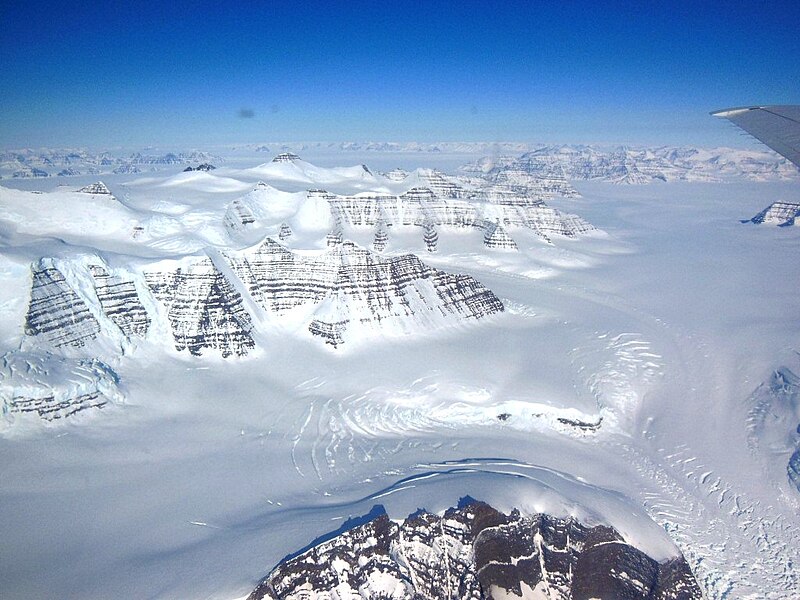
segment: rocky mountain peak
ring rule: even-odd
[[[466,499],[456,508],[448,509],[442,516],[419,510],[400,523],[392,521],[381,507],[374,507],[371,513],[280,562],[260,583],[247,600],[298,598],[406,599],[427,600],[514,598],[539,598],[545,600],[608,598],[632,600],[690,600],[702,598],[702,593],[684,558],[679,556],[660,563],[625,541],[614,528],[603,525],[588,526],[572,518],[563,519],[546,514],[522,515],[517,509],[505,514],[485,503]]]

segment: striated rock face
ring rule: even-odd
[[[490,186],[469,193],[469,197],[465,199],[466,190],[455,192],[447,186],[442,186],[443,193],[458,193],[458,197],[440,197],[429,188],[415,187],[398,196],[382,194],[360,194],[353,196],[339,196],[326,193],[333,218],[344,225],[356,227],[365,226],[373,227],[381,220],[393,226],[424,226],[429,223],[439,226],[460,228],[469,227],[485,229],[487,222],[499,222],[505,227],[524,227],[532,230],[544,239],[549,240],[552,235],[573,237],[595,230],[593,226],[576,215],[566,214],[548,206],[540,199],[520,195],[503,186]]]
[[[224,223],[226,227],[233,231],[239,232],[245,230],[247,226],[256,222],[255,214],[252,211],[242,199],[235,199],[230,204],[224,216]]]
[[[409,173],[403,169],[399,168],[396,168],[392,170],[383,174],[387,179],[394,181],[402,181],[408,177]]]
[[[98,182],[85,186],[79,189],[78,192],[90,194],[98,194],[107,195],[111,196],[113,194],[103,182],[99,181]]]
[[[743,221],[759,224],[772,224],[780,226],[794,226],[797,218],[800,217],[800,203],[782,202],[775,202],[748,221]]]
[[[424,187],[430,190],[435,196],[443,198],[468,198],[472,193],[451,180],[443,173],[435,169],[418,169],[417,172],[420,178],[424,183]]]
[[[427,251],[431,253],[437,252],[438,244],[438,234],[435,225],[432,221],[428,220],[423,225],[423,238]]]
[[[511,250],[517,250],[517,246],[513,239],[508,234],[502,226],[498,223],[487,223],[485,227],[484,241],[484,245],[489,248]]]
[[[373,243],[373,249],[377,252],[383,252],[385,249],[388,242],[388,233],[386,223],[382,220],[378,220],[375,227],[375,231]]]
[[[206,348],[219,351],[223,357],[244,355],[256,346],[250,334],[252,327],[250,315],[243,306],[241,297],[221,272],[217,270],[210,259],[203,259],[166,271],[151,271],[145,273],[145,279],[154,296],[165,307],[171,327],[176,349],[180,351],[187,350],[194,355],[201,355]]]
[[[143,337],[147,334],[150,323],[150,318],[140,300],[133,280],[112,274],[102,266],[96,265],[90,265],[89,269],[94,283],[97,296],[103,311],[122,332],[128,337],[134,336]]]
[[[307,256],[294,253],[268,238],[255,249],[225,256],[238,277],[243,281],[254,300],[266,310],[279,313],[306,303],[316,305],[309,331],[335,347],[344,342],[346,330],[354,326],[380,327],[388,331],[437,326],[453,320],[477,319],[503,310],[503,305],[493,293],[469,276],[448,274],[426,266],[414,255],[384,258],[346,241],[319,255]]]
[[[25,326],[26,334],[34,336],[40,335],[56,347],[69,346],[80,347],[85,345],[87,341],[95,339],[100,330],[100,324],[90,312],[86,303],[82,300],[50,259],[43,259],[32,267],[32,281],[31,296]]]
[[[285,558],[257,587],[247,600],[310,600],[326,598],[410,599],[419,600],[481,599],[519,597],[559,600],[619,599],[686,600],[703,598],[699,586],[682,556],[660,563],[625,542],[613,528],[604,526],[588,527],[571,518],[565,520],[542,514],[527,517],[514,510],[508,516],[481,502],[472,502],[439,516],[421,511],[408,517],[401,525],[392,521],[376,507],[367,522],[358,523],[296,555]]]
[[[288,224],[284,222],[281,225],[278,236],[281,241],[283,241],[289,238],[294,234],[291,228]]]
[[[276,155],[271,161],[277,163],[286,162],[293,162],[300,159],[299,156],[290,152],[286,152]]]
[[[88,409],[101,408],[110,403],[121,402],[123,398],[117,388],[118,377],[109,366],[96,359],[83,359],[79,360],[21,352],[12,352],[3,356],[0,372],[0,386],[2,401],[2,413],[8,421],[18,415],[34,415],[47,421],[62,419]]]

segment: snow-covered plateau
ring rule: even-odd
[[[767,152],[721,149],[598,150],[592,147],[507,147],[487,158],[485,147],[369,145],[307,148],[328,156],[316,162],[298,157],[299,148],[273,146],[276,157],[265,162],[261,148],[248,148],[260,161],[198,153],[137,154],[123,159],[82,151],[18,151],[1,154],[0,211],[0,594],[4,598],[548,598],[796,598],[800,583],[800,435],[800,229],[793,226],[800,200],[797,175]],[[74,169],[57,178],[5,174],[46,168]],[[336,167],[356,155],[376,164]]]

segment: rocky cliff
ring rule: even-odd
[[[769,224],[781,226],[792,226],[796,224],[796,220],[800,215],[800,203],[784,202],[775,202],[756,215],[751,219],[742,222],[750,222],[758,224]]]
[[[386,332],[424,330],[462,320],[475,320],[502,311],[504,306],[495,295],[470,276],[450,274],[426,266],[414,254],[384,258],[350,242],[333,245],[328,251],[315,255],[296,254],[269,238],[260,245],[247,251],[226,254],[232,269],[245,284],[253,299],[265,310],[279,314],[302,304],[310,304],[313,310],[309,331],[335,347],[343,343],[347,337],[346,332],[354,327],[378,328]]]
[[[617,599],[686,600],[702,598],[701,591],[685,560],[680,556],[660,563],[625,541],[611,526],[589,526],[572,519],[562,519],[543,514],[524,516],[516,510],[507,515],[482,502],[471,501],[448,511],[442,516],[419,511],[398,524],[374,508],[370,518],[283,560],[256,588],[248,599],[312,600],[326,598],[432,600],[534,598],[557,600]]]

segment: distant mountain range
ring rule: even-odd
[[[461,168],[462,174],[489,176],[502,183],[515,181],[523,185],[530,176],[552,181],[556,195],[570,195],[562,182],[569,180],[600,180],[624,184],[640,184],[658,181],[722,181],[737,180],[774,181],[799,179],[800,173],[786,159],[767,149],[761,150],[683,146],[648,147],[584,145],[540,145],[512,142],[450,142],[430,143],[408,142],[295,142],[239,145],[230,150],[277,153],[331,152],[460,154],[484,157]],[[83,149],[54,149],[45,148],[0,151],[0,178],[29,178],[110,173],[136,173],[173,165],[185,165],[221,162],[222,157],[201,151],[156,153],[138,152],[121,154],[108,151],[93,153]]]
[[[515,182],[519,185],[528,185],[532,179],[600,180],[618,184],[644,184],[659,181],[715,182],[733,180],[769,181],[799,179],[800,173],[787,160],[770,151],[758,151],[724,148],[707,149],[694,147],[620,148],[605,150],[590,146],[546,146],[515,156],[485,157],[461,168],[466,175],[477,175],[495,181]]]
[[[148,154],[137,152],[124,155],[116,155],[110,152],[93,153],[83,149],[24,149],[0,151],[0,178],[36,178],[54,176],[71,176],[106,173],[137,173],[171,165],[184,165],[196,163],[207,163],[220,158],[206,152],[195,151],[187,152],[169,152],[161,154]]]

